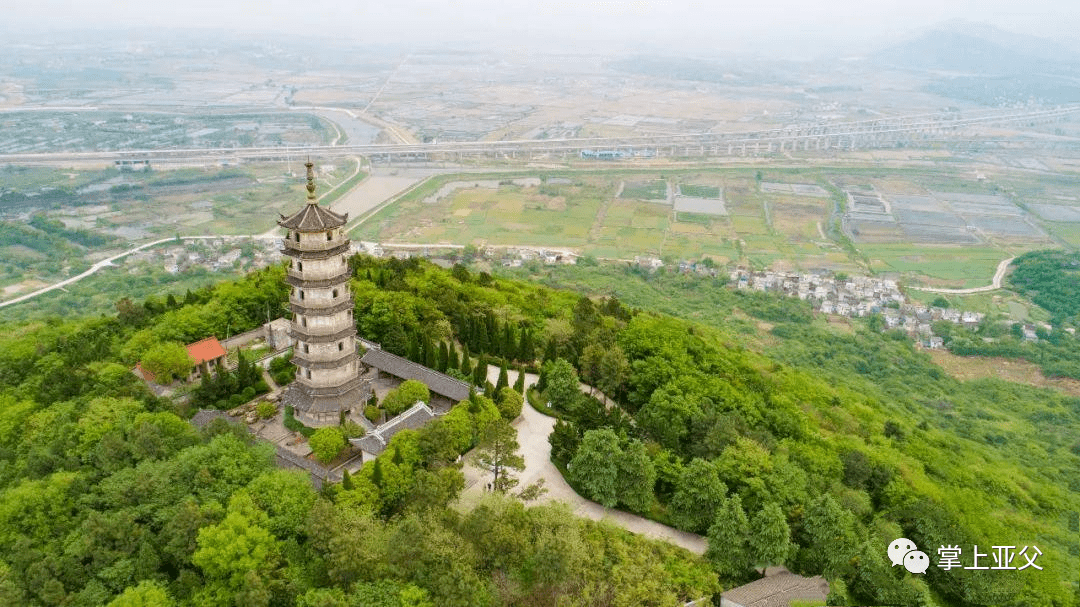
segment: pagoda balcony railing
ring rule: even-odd
[[[287,276],[302,281],[310,281],[331,280],[343,276],[348,277],[349,273],[347,265],[343,265],[335,268],[306,269],[302,271],[295,268],[290,268],[287,273]]]
[[[323,244],[328,246],[317,247],[303,243],[284,241],[281,254],[294,257],[301,259],[316,259],[349,253],[350,243],[347,239],[338,241],[328,241]]]
[[[303,239],[299,242],[292,238],[284,239],[283,242],[284,247],[295,250],[304,252],[317,251],[323,251],[349,244],[349,239],[340,237],[335,234],[334,238],[327,241],[322,233],[317,233],[318,237],[313,239]]]

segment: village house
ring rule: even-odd
[[[194,366],[187,379],[192,382],[199,379],[206,374],[213,374],[224,365],[227,352],[215,336],[207,338],[186,346],[187,352],[194,362]]]

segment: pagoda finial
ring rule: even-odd
[[[308,193],[307,196],[307,200],[309,204],[316,204],[317,200],[315,194],[314,172],[313,169],[314,165],[309,158],[305,165],[307,169],[307,183],[306,188]]]

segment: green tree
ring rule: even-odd
[[[271,534],[248,517],[236,511],[231,511],[221,523],[204,527],[198,531],[197,548],[192,556],[192,562],[204,572],[208,584],[197,593],[198,602],[205,605],[226,606],[235,604],[240,594],[254,600],[254,604],[266,603],[256,599],[261,596],[267,599],[264,578],[276,567],[279,551],[277,543]]]
[[[669,512],[672,522],[676,527],[695,533],[703,533],[707,532],[717,511],[725,498],[728,489],[721,480],[716,466],[710,461],[695,457],[683,470],[669,504]]]
[[[517,377],[513,385],[513,388],[517,393],[522,394],[524,393],[525,383],[525,370],[518,371]]]
[[[194,365],[194,361],[182,344],[175,342],[164,342],[152,346],[143,353],[140,363],[142,367],[154,375],[156,383],[163,384],[171,383],[174,379],[186,377]]]
[[[503,389],[509,386],[507,367],[505,361],[500,365],[500,370],[495,388],[495,394],[499,394]]]
[[[309,439],[309,444],[319,461],[325,464],[333,460],[344,448],[346,443],[343,434],[337,427],[330,426],[321,428],[315,431]]]
[[[630,365],[622,348],[617,345],[606,345],[594,343],[584,347],[581,358],[582,379],[589,385],[598,389],[604,394],[612,398],[620,398],[624,390],[626,380],[630,375]]]
[[[509,421],[513,421],[521,414],[524,402],[524,398],[519,391],[509,387],[505,387],[497,391],[498,401],[497,399],[496,404],[503,419]]]
[[[618,436],[609,428],[586,431],[573,458],[568,465],[568,476],[572,483],[579,488],[584,496],[607,507],[614,507],[619,500],[620,478],[619,465],[623,458],[623,453]]]
[[[577,402],[581,399],[580,384],[577,373],[571,364],[564,359],[560,358],[544,364],[545,386],[546,395],[554,407],[563,411],[573,411],[576,407]]]
[[[622,448],[622,456],[618,462],[618,500],[631,511],[643,514],[648,512],[654,500],[654,488],[656,476],[654,465],[644,445],[639,440],[630,440]]]
[[[493,474],[493,489],[504,493],[515,486],[519,480],[511,475],[510,470],[523,471],[525,466],[523,457],[518,453],[519,447],[516,430],[505,419],[499,419],[487,425],[481,433],[474,459],[474,463],[479,467]]]
[[[107,607],[173,607],[175,603],[170,596],[166,588],[154,581],[144,580],[137,585],[126,588],[122,593],[109,603]]]
[[[750,554],[753,562],[762,567],[762,571],[769,566],[783,563],[791,553],[790,529],[787,521],[779,505],[775,503],[768,503],[751,519]]]
[[[430,392],[426,385],[416,380],[406,380],[397,387],[389,392],[383,400],[382,405],[389,416],[394,416],[399,414],[415,404],[418,400],[426,403],[430,402]]]
[[[750,526],[738,495],[723,500],[720,507],[716,512],[707,535],[708,546],[705,556],[723,576],[741,577],[753,566],[754,558],[750,544]]]
[[[804,515],[802,528],[803,540],[799,543],[803,546],[801,554],[806,569],[812,573],[825,573],[831,580],[837,578],[844,567],[858,551],[859,539],[856,530],[856,520],[850,511],[842,508],[830,494],[826,493],[821,495],[812,502]]]

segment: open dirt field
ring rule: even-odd
[[[1027,362],[987,357],[960,357],[943,350],[932,350],[930,354],[934,362],[955,378],[965,380],[991,377],[1022,384],[1053,389],[1074,396],[1080,396],[1080,381],[1066,378],[1046,378],[1036,365]]]

